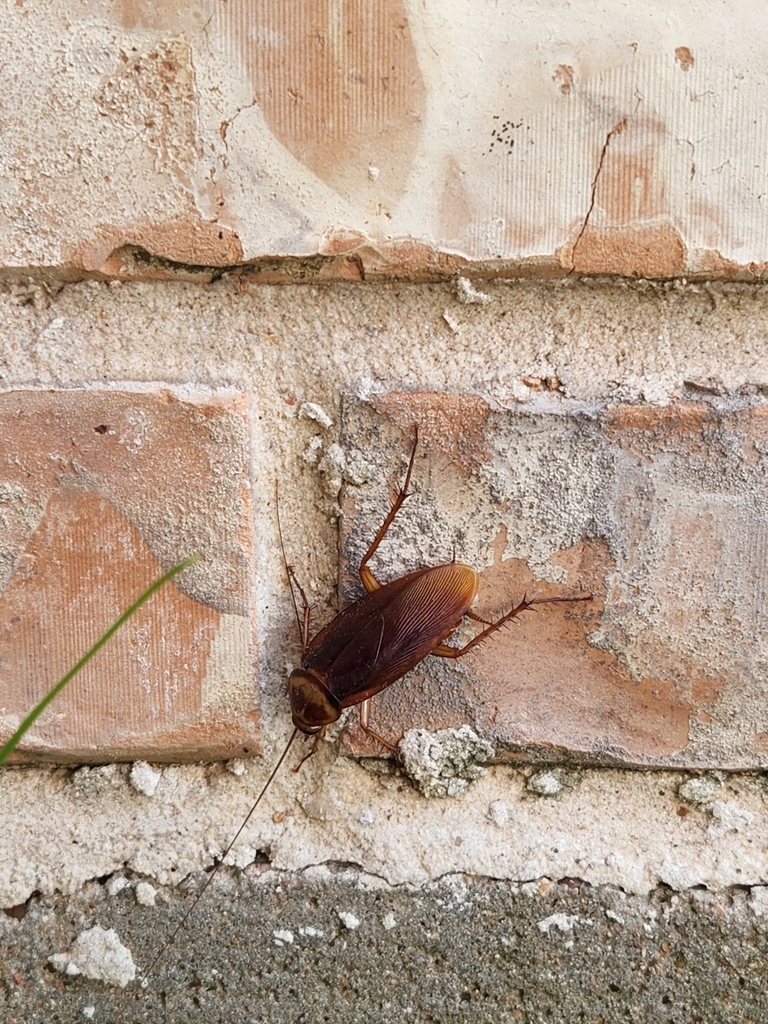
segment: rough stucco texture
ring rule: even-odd
[[[760,534],[761,411],[768,380],[765,333],[768,294],[761,284],[656,285],[585,282],[409,286],[257,287],[228,278],[204,288],[182,283],[78,283],[59,287],[19,278],[0,289],[0,373],[7,401],[26,384],[55,391],[99,381],[103,388],[157,395],[157,381],[205,389],[238,388],[252,399],[247,420],[253,509],[251,541],[263,758],[214,764],[11,768],[0,775],[0,906],[13,910],[37,893],[45,900],[60,892],[62,917],[6,918],[0,963],[14,965],[0,992],[21,1021],[47,1015],[65,1003],[110,1020],[100,1001],[109,985],[56,971],[47,957],[67,953],[80,933],[112,929],[141,970],[180,881],[214,863],[237,831],[290,732],[284,681],[299,652],[276,529],[275,480],[279,481],[286,551],[322,625],[339,607],[339,521],[355,519],[355,535],[344,536],[343,589],[353,576],[359,548],[380,522],[388,491],[401,479],[414,419],[423,426],[424,448],[402,524],[376,558],[381,578],[457,555],[513,593],[530,578],[542,589],[575,585],[589,563],[601,623],[560,645],[562,657],[631,655],[597,692],[633,697],[646,673],[642,628],[662,629],[686,653],[664,592],[686,571],[691,597],[671,602],[695,616],[703,593],[715,612],[707,649],[749,666],[748,612],[759,644],[762,608],[758,576],[731,551],[724,522],[733,521],[734,538]],[[351,758],[341,722],[297,775],[289,770],[307,749],[301,742],[229,857],[233,872],[324,870],[329,863],[354,863],[381,885],[414,887],[381,915],[417,914],[402,947],[427,964],[439,954],[414,901],[424,886],[456,872],[519,884],[568,878],[632,894],[736,887],[737,911],[699,947],[685,916],[652,951],[643,920],[636,924],[640,947],[616,986],[648,960],[670,966],[661,944],[682,945],[687,964],[660,993],[656,965],[647,974],[650,990],[625,988],[630,1007],[689,1005],[712,996],[697,970],[720,940],[718,971],[745,979],[740,998],[748,1018],[763,936],[756,923],[768,869],[768,812],[763,775],[562,766],[495,765],[458,799],[427,799],[383,758]],[[314,939],[297,931],[314,923],[286,879],[291,915],[281,897],[266,917],[273,931],[294,931],[293,945],[268,934],[256,941],[264,967],[234,998],[237,1014],[259,1016],[252,999],[279,978],[275,996],[322,1003],[323,991],[290,957]],[[191,961],[170,959],[160,985],[181,1021],[196,998],[206,1013],[209,988],[237,971],[238,955],[219,944],[220,920],[192,917],[190,940],[218,959],[204,976],[184,973]],[[424,682],[402,683],[417,715],[434,707],[434,693],[492,736],[481,689],[495,678],[493,664],[475,677],[424,664]],[[511,905],[508,919],[534,938],[530,963],[563,939],[559,965],[574,984],[547,983],[574,1003],[597,967],[567,959],[585,932],[539,931],[538,923],[556,914],[596,917],[555,903],[531,916]],[[715,680],[718,699],[732,701],[712,724],[693,715],[688,744],[713,736],[712,764],[723,766],[719,738],[760,732],[729,671]],[[348,903],[328,879],[308,898],[333,922],[338,949],[322,947],[325,966],[344,965],[342,943],[375,927],[364,903]],[[509,975],[530,995],[530,1021],[547,999],[519,951],[499,976],[493,964],[505,949],[469,944],[475,979],[489,967],[489,993]],[[712,599],[715,583],[698,569],[699,532],[723,538],[715,568],[728,595],[751,593],[753,603],[732,610]],[[634,750],[647,741],[629,715],[606,717],[597,727]],[[514,685],[502,705],[501,753],[521,738]],[[168,459],[159,480],[178,494],[190,486],[185,459]],[[464,987],[432,1010],[434,1019],[448,1019],[465,991],[493,1006],[493,998]],[[141,899],[138,933],[111,914],[114,898],[128,909]],[[380,1005],[356,974],[352,1015]],[[527,642],[520,628],[498,638],[511,660]],[[705,511],[697,528],[674,535],[675,514]],[[255,963],[246,923],[231,933],[247,964]],[[101,417],[73,424],[93,443],[111,439],[92,430],[111,421]],[[622,572],[658,604],[615,591]],[[658,578],[643,578],[638,549],[657,557]],[[626,495],[627,478],[644,483],[625,506],[599,495]],[[500,920],[480,915],[480,930],[504,931]],[[762,765],[762,752],[745,742],[739,753]],[[350,936],[339,910],[364,922]],[[563,709],[561,670],[550,692]],[[541,730],[521,736],[542,753]],[[281,964],[308,984],[291,988]],[[712,480],[700,445],[710,437]],[[380,977],[383,961],[372,960],[365,973]],[[219,610],[202,588],[190,596]],[[397,731],[398,719],[378,718],[375,724]],[[678,699],[674,687],[648,699]],[[450,924],[445,901],[436,918]],[[385,943],[385,956],[406,957]]]
[[[385,578],[456,555],[517,591],[519,559],[543,588],[569,586],[580,563],[560,562],[558,553],[585,543],[582,506],[595,520],[590,543],[636,574],[635,544],[685,563],[667,538],[674,507],[652,500],[654,492],[689,494],[708,471],[698,454],[702,431],[712,431],[716,479],[684,502],[687,511],[736,495],[735,510],[758,498],[760,406],[768,365],[762,328],[768,308],[765,289],[753,285],[665,286],[494,284],[468,304],[465,291],[448,286],[257,288],[224,281],[205,289],[183,284],[73,284],[54,293],[33,284],[15,284],[0,295],[3,380],[47,383],[196,377],[198,386],[238,385],[252,396],[250,435],[258,665],[265,757],[247,765],[167,768],[150,796],[116,768],[82,769],[73,776],[43,769],[3,773],[1,905],[15,905],[34,892],[75,891],[83,882],[124,868],[163,886],[212,861],[233,835],[289,730],[284,680],[299,654],[276,530],[273,486],[278,478],[286,550],[308,593],[318,627],[338,609],[340,488],[343,482],[361,525],[345,548],[353,574],[356,549],[380,522],[388,490],[401,477],[414,413],[424,429],[424,454],[395,544],[384,544],[375,568]],[[261,849],[286,870],[332,860],[353,861],[393,882],[420,882],[457,870],[514,879],[571,875],[644,893],[662,880],[674,886],[759,884],[768,870],[760,835],[766,814],[759,782],[738,781],[738,793],[713,776],[700,812],[675,798],[681,776],[587,771],[583,787],[540,783],[563,799],[534,799],[511,767],[498,767],[472,785],[464,802],[423,799],[397,776],[372,774],[351,758],[337,757],[339,734],[334,730],[298,776],[286,771],[244,838],[236,863],[248,863]],[[630,700],[645,674],[643,645],[631,646],[652,606],[615,599],[616,572],[593,557],[612,617],[591,657],[611,656],[610,644],[622,645],[638,660],[615,669],[607,692]],[[489,714],[468,673],[441,677],[443,665],[424,664],[424,683],[400,684],[416,711],[432,708],[443,678],[445,701],[476,726]],[[722,720],[707,724],[693,715],[689,743],[699,743],[702,728],[725,737],[758,727],[735,695]],[[723,655],[749,660],[751,645],[724,608],[714,603],[713,651],[724,635],[744,646]],[[629,470],[648,485],[626,509],[590,498],[618,487]],[[597,473],[569,465],[581,450],[608,453]],[[520,706],[513,684],[501,709],[508,741]],[[666,601],[649,622],[680,640]],[[728,571],[721,585],[753,587],[757,615],[760,591],[751,576]],[[539,514],[544,542],[534,544],[521,520]],[[525,635],[520,628],[498,638],[512,658]],[[649,409],[620,420],[608,407],[636,407],[644,400]],[[640,581],[644,587],[676,584],[661,558],[658,583]],[[466,423],[465,447],[456,447],[451,420]],[[719,692],[725,701],[737,674],[725,673]],[[761,765],[762,752],[744,743],[742,755]],[[560,652],[586,651],[583,635]],[[642,532],[626,532],[639,506]],[[589,416],[573,419],[573,403],[585,403]],[[554,499],[537,480],[550,471]],[[722,767],[722,752],[712,743],[713,766]],[[554,706],[563,674],[550,681]],[[393,398],[406,390],[421,407]],[[685,544],[697,544],[697,532],[686,527]],[[708,511],[702,525],[722,523]],[[464,397],[434,399],[435,391]]]
[[[765,152],[766,41],[750,28],[764,16],[756,0],[697,3],[627,5],[609,0],[588,6],[442,2],[417,5],[398,0],[336,4],[323,0],[298,4],[200,1],[187,5],[96,1],[76,10],[66,3],[9,6],[0,34],[4,187],[0,201],[0,264],[118,270],[127,245],[188,265],[229,265],[259,257],[356,254],[355,270],[417,275],[445,273],[466,261],[508,263],[556,273],[609,273],[645,277],[757,274],[766,263]]]
[[[481,611],[489,617],[531,587],[546,595],[588,586],[592,603],[541,609],[458,664],[429,661],[374,704],[374,726],[393,740],[408,726],[409,764],[399,767],[361,738],[353,713],[331,728],[298,775],[290,771],[309,747],[301,738],[201,906],[125,1020],[542,1021],[653,1021],[695,1024],[765,1022],[766,880],[765,503],[768,290],[760,283],[768,258],[765,196],[768,54],[764,6],[755,0],[563,3],[355,0],[23,3],[7,5],[0,26],[0,652],[0,705],[4,733],[70,658],[161,567],[196,549],[203,557],[39,726],[24,755],[54,760],[151,758],[130,764],[14,765],[0,774],[0,1017],[7,1022],[113,1020],[120,987],[146,968],[201,874],[222,856],[291,733],[284,683],[300,654],[276,525],[276,480],[286,549],[320,627],[355,593],[357,563],[402,475],[414,422],[422,428],[413,495],[374,563],[382,579],[456,555],[482,573]],[[264,757],[179,765],[160,760],[252,754],[261,743]],[[331,281],[332,287],[271,287],[275,282]],[[124,584],[95,586],[119,564]]]

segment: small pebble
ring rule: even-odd
[[[108,895],[113,897],[115,896],[130,884],[127,878],[121,875],[115,875],[107,881],[106,888]]]
[[[143,881],[136,884],[135,893],[136,900],[140,905],[150,907],[155,906],[157,891],[150,883]]]
[[[559,795],[564,790],[561,773],[556,770],[539,771],[528,780],[526,788],[531,792],[535,793],[541,796],[551,797]]]
[[[311,402],[303,402],[299,409],[299,417],[312,419],[319,423],[328,429],[333,424],[333,420],[329,415],[319,404]]]
[[[147,762],[139,761],[133,764],[129,775],[129,779],[131,784],[135,790],[149,797],[153,796],[162,777],[161,772],[154,770]]]
[[[721,786],[717,780],[710,776],[697,776],[689,779],[679,786],[678,793],[680,799],[689,804],[701,806],[710,803]]]
[[[358,928],[361,922],[360,919],[350,912],[340,911],[338,915],[343,924],[349,930],[354,930]]]

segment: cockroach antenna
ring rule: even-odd
[[[144,973],[140,986],[131,993],[120,1008],[116,1020],[120,1020],[128,1007],[133,1002],[141,988],[145,988],[151,975],[184,926],[208,888],[253,815],[281,767],[299,731],[295,726],[276,764],[246,816],[221,857],[215,864],[205,883],[163,945],[159,950]],[[275,484],[276,518],[279,539],[283,562],[287,577],[297,623],[302,640],[302,647],[306,648],[308,635],[310,606],[302,589],[295,576],[293,568],[287,561],[280,520],[278,483],[276,479]],[[294,583],[298,589],[303,602],[303,615],[300,614],[294,591]]]
[[[173,944],[177,936],[212,882],[223,863],[245,828],[277,774],[285,759],[299,730],[295,727],[280,757],[248,813],[221,857],[215,864],[200,892],[195,897],[191,904],[145,971],[139,987],[133,990],[123,1003],[117,1015],[116,1020],[120,1020],[128,1007],[134,1000],[141,988],[145,988],[155,968],[166,952]]]
[[[366,594],[342,610],[310,640],[310,604],[287,560],[280,521],[278,488],[276,483],[277,524],[281,550],[302,645],[300,665],[291,672],[288,687],[294,731],[253,806],[198,895],[144,974],[142,987],[202,897],[274,779],[299,731],[315,739],[307,757],[314,751],[329,725],[338,720],[344,708],[359,705],[361,729],[372,739],[393,751],[397,748],[369,727],[370,699],[398,680],[429,655],[456,660],[486,641],[503,626],[534,605],[587,601],[593,596],[585,593],[523,600],[495,621],[489,622],[470,610],[479,589],[480,575],[471,567],[454,560],[440,565],[418,569],[388,583],[380,584],[369,564],[407,497],[418,444],[417,428],[404,481],[360,563],[358,572]],[[445,642],[466,616],[485,627],[460,648]],[[136,989],[120,1009],[119,1018],[135,996]]]

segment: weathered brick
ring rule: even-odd
[[[153,579],[178,560],[196,552],[201,561],[165,587],[109,642],[53,703],[19,748],[20,757],[64,762],[143,758],[160,761],[233,756],[259,747],[250,623],[252,546],[247,433],[247,399],[242,393],[222,390],[180,395],[156,386],[134,392],[98,389],[12,391],[0,395],[0,511],[4,526],[0,547],[0,731],[5,736]]]
[[[606,273],[639,278],[717,277],[763,279],[768,258],[764,189],[766,45],[738,4],[703,3],[698,21],[720,26],[716,60],[707,36],[682,20],[633,22],[628,46],[625,7],[615,2],[586,17],[574,4],[543,17],[539,5],[473,5],[443,4],[437,20],[426,6],[387,0],[375,4],[229,2],[195,7],[160,4],[145,17],[126,4],[77,5],[55,0],[45,4],[11,4],[5,12],[0,87],[4,100],[3,137],[8,152],[0,195],[0,264],[135,278],[210,280],[212,269],[244,264],[248,278],[268,282],[297,280],[447,279],[458,273],[551,277]],[[476,39],[469,67],[465,42]]]
[[[344,430],[353,480],[344,499],[343,592],[349,600],[361,591],[355,568],[387,509],[386,479],[392,492],[402,478],[413,423],[419,423],[421,441],[412,494],[374,562],[382,580],[423,565],[456,558],[483,569],[477,611],[494,618],[527,593],[556,594],[587,587],[595,596],[589,604],[544,606],[525,615],[457,663],[431,657],[374,701],[372,722],[377,731],[395,738],[408,727],[442,728],[468,722],[503,747],[510,758],[575,759],[588,763],[737,768],[768,765],[768,698],[765,691],[768,649],[765,641],[768,453],[768,408],[739,401],[682,403],[664,408],[578,404],[551,394],[513,409],[494,410],[480,399],[447,394],[397,394],[379,395],[371,406],[353,403],[346,408]],[[375,751],[353,725],[348,741],[355,752]]]

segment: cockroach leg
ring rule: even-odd
[[[324,726],[314,735],[312,745],[308,752],[304,755],[298,764],[293,770],[294,773],[298,773],[306,761],[317,751],[320,741],[324,738],[326,727]]]
[[[392,523],[397,513],[409,495],[408,491],[418,443],[418,427],[414,426],[414,442],[405,479],[387,515],[362,560],[359,567],[359,575],[367,592],[370,593],[378,589],[380,585],[367,564],[378,548]]]
[[[575,596],[562,596],[547,598],[535,598],[529,601],[525,595],[521,602],[498,620],[490,624],[466,644],[458,649],[446,644],[439,644],[431,653],[439,657],[456,659],[462,656],[486,640],[494,633],[507,623],[525,611],[531,609],[534,605],[592,600],[592,594],[582,594]],[[478,618],[468,612],[471,618]]]
[[[370,698],[359,704],[360,722],[361,729],[370,737],[392,752],[396,752],[397,746],[392,744],[383,738],[369,726],[370,704]]]
[[[306,649],[309,639],[311,605],[295,573],[293,566],[286,564],[286,569],[290,586],[293,594],[293,586],[295,585],[300,595],[302,607],[302,612],[299,624],[300,628],[302,646],[302,650]]]
[[[483,618],[469,609],[465,614],[466,616],[474,621],[481,623],[487,626],[494,625],[494,622]]]
[[[456,658],[465,653],[464,648],[455,648],[446,644],[440,644],[431,651],[430,654],[438,657],[451,658]]]

